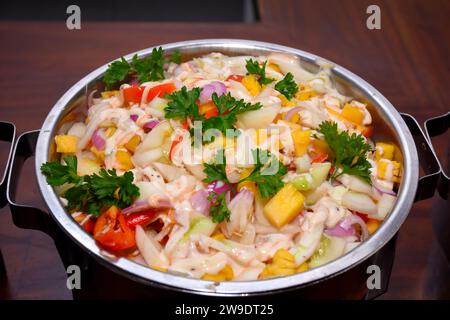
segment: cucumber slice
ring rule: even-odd
[[[301,191],[305,191],[310,189],[313,181],[312,175],[310,174],[301,174],[291,181],[297,190]]]
[[[206,236],[210,236],[214,231],[216,227],[216,223],[213,223],[211,219],[206,217],[196,217],[191,221],[189,229],[186,232],[180,240],[182,242],[187,241],[191,235],[197,234],[201,234]]]
[[[331,163],[314,163],[310,169],[310,173],[313,179],[313,181],[311,185],[311,189],[317,188],[319,186],[325,181],[328,176],[329,172],[331,168]]]
[[[309,266],[312,268],[325,264],[339,257],[344,253],[346,245],[346,240],[336,237],[328,236],[323,235],[318,248],[315,252],[310,259]]]

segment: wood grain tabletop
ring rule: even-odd
[[[48,112],[63,93],[82,77],[97,67],[128,53],[151,46],[177,41],[208,38],[239,38],[272,42],[298,48],[321,56],[339,64],[365,79],[385,95],[399,111],[411,114],[421,123],[426,119],[450,111],[450,0],[385,0],[381,1],[351,0],[259,0],[258,5],[260,20],[253,23],[221,22],[82,22],[80,30],[67,30],[65,22],[25,21],[0,20],[0,119],[15,123],[18,133],[40,128]],[[0,209],[0,244],[8,274],[0,283],[0,299],[71,299],[71,293],[65,288],[66,274],[51,239],[39,232],[18,229],[13,225],[8,207]],[[382,299],[415,299],[449,297],[449,266],[435,240],[431,224],[432,203],[431,199],[415,204],[399,233],[396,257],[389,289]],[[44,207],[35,183],[32,162],[28,161],[22,176],[19,198],[22,202]],[[376,3],[381,9],[381,30],[369,30],[366,26],[366,7]],[[437,142],[438,153],[442,155],[449,142],[447,138]],[[7,145],[0,144],[2,156],[6,154]]]

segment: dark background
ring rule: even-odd
[[[450,101],[450,0],[370,0],[335,0],[183,1],[75,1],[17,1],[0,3],[0,119],[15,122],[19,133],[40,127],[48,112],[60,96],[79,79],[97,67],[122,55],[144,48],[170,42],[206,38],[241,38],[273,42],[298,48],[322,56],[347,68],[362,77],[382,92],[399,111],[410,113],[422,124],[425,119],[448,112]],[[42,233],[18,229],[13,225],[8,207],[0,210],[0,242],[9,276],[0,285],[0,299],[67,299],[71,297],[65,285],[65,273],[51,240]],[[436,243],[431,224],[432,199],[415,204],[407,220],[400,230],[397,246],[397,253],[389,290],[382,298],[413,299],[449,297],[449,267]],[[43,206],[34,181],[34,172],[31,158],[22,176],[19,200],[25,203]],[[65,25],[67,4],[78,4],[81,8],[81,30],[69,31]],[[380,5],[382,29],[370,31],[366,27],[366,8],[372,4]],[[436,140],[436,147],[442,159],[448,143],[448,135]],[[7,144],[0,144],[2,160],[6,157]]]

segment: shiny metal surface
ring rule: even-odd
[[[419,175],[419,167],[417,151],[411,134],[400,115],[389,101],[379,92],[364,80],[342,67],[312,54],[289,47],[256,41],[227,39],[209,39],[174,43],[161,46],[168,52],[178,50],[185,55],[194,56],[213,51],[218,51],[232,55],[248,54],[259,55],[276,51],[294,54],[300,58],[304,67],[313,72],[319,68],[318,63],[325,62],[333,64],[332,77],[340,91],[366,99],[377,114],[378,122],[386,125],[392,133],[392,137],[400,145],[404,158],[404,173],[400,187],[398,200],[393,211],[374,235],[352,251],[336,260],[317,268],[312,269],[306,272],[280,278],[255,281],[214,283],[214,282],[184,277],[154,270],[124,258],[112,258],[102,253],[92,237],[83,231],[65,210],[54,191],[46,182],[44,177],[40,172],[40,166],[51,159],[51,147],[60,119],[71,110],[73,104],[83,98],[86,92],[93,88],[107,68],[107,64],[95,70],[82,79],[66,92],[49,112],[38,138],[35,163],[39,187],[52,216],[62,229],[91,255],[101,263],[134,280],[149,284],[173,288],[179,290],[198,294],[231,296],[238,295],[266,294],[276,291],[282,291],[313,284],[346,271],[368,258],[379,250],[396,234],[409,212],[415,198]],[[152,47],[136,53],[141,57],[151,53]],[[126,56],[129,60],[134,53]]]

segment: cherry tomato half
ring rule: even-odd
[[[126,221],[128,225],[131,229],[136,229],[134,228],[138,225],[146,224],[152,220],[155,216],[156,215],[156,211],[152,209],[151,209],[140,212],[137,212],[129,214],[126,218]]]
[[[96,222],[94,228],[94,239],[107,249],[114,250],[123,250],[131,248],[136,245],[135,238],[135,233],[128,225],[123,214],[121,213],[120,209],[115,206],[112,206],[99,217]]]

